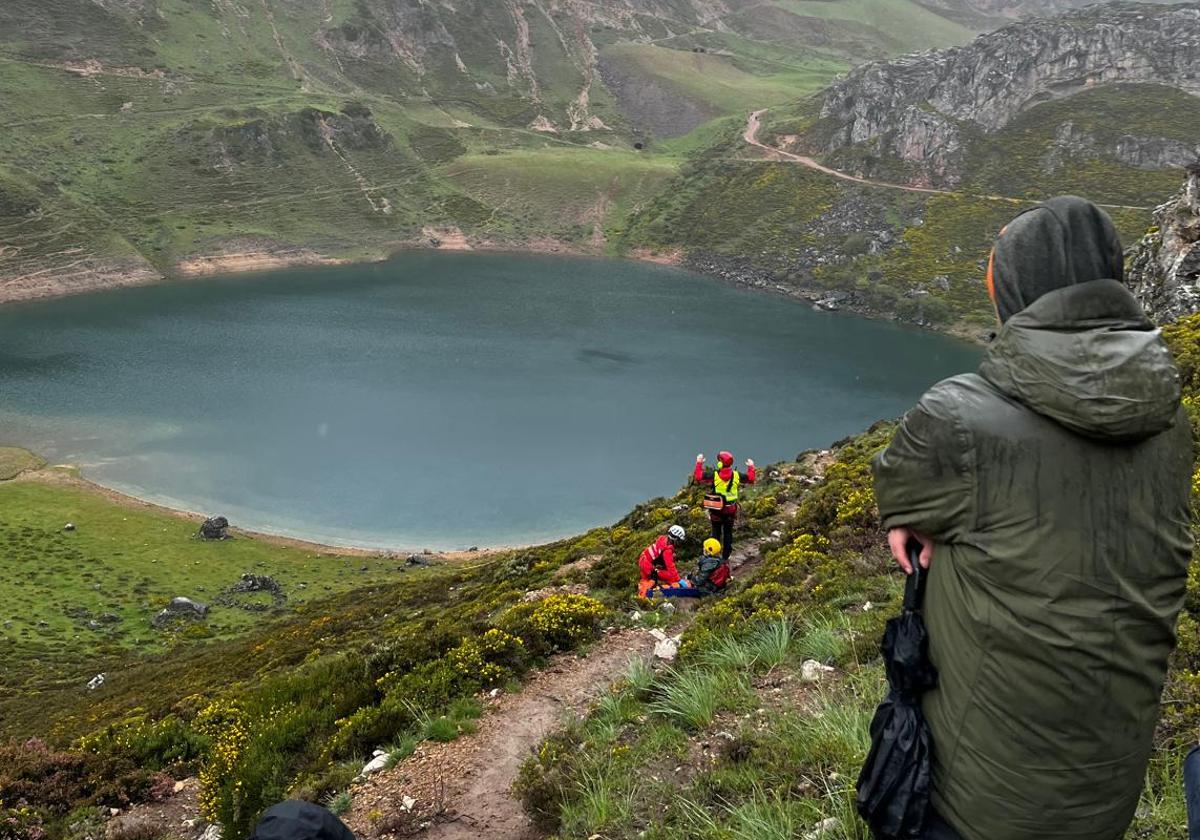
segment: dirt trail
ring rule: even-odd
[[[655,641],[644,628],[608,633],[582,658],[572,653],[555,658],[516,694],[501,696],[481,717],[479,732],[446,744],[427,742],[412,756],[388,771],[381,771],[353,790],[353,809],[343,818],[360,839],[388,835],[420,837],[424,840],[473,840],[482,836],[498,840],[534,840],[543,836],[532,824],[510,790],[523,759],[570,713],[580,713],[618,678],[635,658],[649,658]],[[410,815],[402,809],[405,795],[417,800]]]
[[[852,175],[821,164],[813,158],[788,152],[760,142],[758,136],[762,126],[762,115],[769,109],[761,109],[749,114],[743,138],[746,143],[767,153],[771,159],[799,164],[808,168],[848,182],[879,188],[926,194],[958,196],[1023,205],[1032,204],[1031,199],[989,194],[979,194],[960,191],[925,187],[875,180]],[[1104,209],[1152,210],[1151,207],[1111,204],[1097,204]]]

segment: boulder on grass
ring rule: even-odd
[[[195,601],[186,597],[174,597],[169,604],[156,615],[152,621],[153,627],[160,628],[169,624],[178,619],[195,620],[200,620],[206,617],[209,609],[207,605]]]
[[[198,534],[199,538],[207,540],[224,540],[232,538],[228,535],[229,522],[224,516],[217,516],[205,520],[201,525]]]

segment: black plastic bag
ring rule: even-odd
[[[920,545],[910,541],[908,552],[913,571],[907,578],[902,614],[887,622],[881,648],[890,687],[890,692],[877,709],[870,728],[872,745],[857,782],[856,808],[877,839],[890,840],[922,837],[930,809],[932,743],[928,725],[920,708],[920,694],[937,685],[937,672],[928,657],[928,635],[921,612],[925,575],[919,564]]]

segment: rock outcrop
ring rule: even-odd
[[[1180,193],[1154,211],[1155,225],[1147,235],[1130,249],[1127,255],[1128,267],[1126,280],[1151,317],[1158,323],[1166,323],[1200,310],[1200,162],[1189,167],[1187,179]]]
[[[160,629],[180,620],[203,620],[207,615],[209,610],[208,606],[186,597],[179,596],[172,599],[168,605],[155,615],[151,622],[154,627]]]
[[[867,143],[872,153],[892,156],[918,167],[931,183],[952,185],[961,178],[962,148],[972,133],[997,131],[1031,106],[1109,84],[1159,84],[1200,96],[1200,4],[1171,5],[1113,4],[1074,11],[1052,19],[1021,22],[981,36],[965,47],[930,52],[862,66],[833,84],[825,94],[822,109],[823,127],[820,139],[827,153]],[[1112,153],[1133,166],[1175,165],[1192,150],[1185,145],[1130,134]]]

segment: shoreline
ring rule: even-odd
[[[460,228],[425,226],[418,240],[403,240],[364,251],[362,256],[340,257],[301,247],[286,247],[266,242],[180,258],[167,274],[148,265],[130,265],[128,260],[118,261],[121,266],[93,272],[94,281],[66,288],[57,275],[47,272],[42,283],[13,285],[0,276],[0,308],[38,301],[47,301],[107,290],[199,280],[216,275],[243,275],[293,268],[362,265],[384,262],[402,253],[416,251],[472,252],[523,255],[534,254],[626,260],[681,268],[739,288],[805,302],[815,310],[842,313],[945,335],[979,346],[987,346],[986,328],[960,321],[941,326],[909,322],[857,302],[853,292],[788,286],[772,280],[744,258],[685,253],[680,247],[658,252],[648,248],[637,248],[625,254],[611,255],[545,236],[517,243],[470,239]]]
[[[538,544],[507,546],[480,547],[476,550],[446,551],[401,548],[379,549],[329,543],[239,527],[231,523],[229,531],[239,537],[314,553],[351,557],[384,558],[405,557],[417,554],[434,561],[451,562],[490,559],[508,552],[531,548]],[[82,476],[75,465],[49,465],[24,471],[11,478],[9,482],[31,482],[83,490],[122,507],[159,513],[200,525],[208,517],[203,513],[157,503],[111,488]]]

